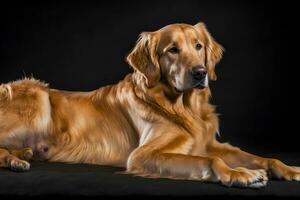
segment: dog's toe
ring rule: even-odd
[[[30,169],[30,165],[27,161],[21,160],[12,159],[10,162],[10,168],[12,171],[19,172],[24,172],[29,170]]]
[[[33,152],[31,148],[29,148],[25,150],[23,156],[26,161],[27,161],[31,160],[33,156]]]

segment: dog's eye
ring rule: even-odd
[[[168,50],[170,53],[176,54],[179,53],[179,49],[177,47],[173,47]]]
[[[196,49],[199,50],[202,48],[202,45],[199,43],[196,44]]]

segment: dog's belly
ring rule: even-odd
[[[5,133],[5,137],[0,137],[0,148],[4,148],[10,150],[19,150],[23,148],[28,148],[28,147],[32,149],[34,154],[34,159],[43,160],[47,159],[49,156],[49,150],[51,146],[47,141],[45,137],[45,135],[34,133],[29,132],[24,129],[23,131],[19,131],[19,133],[16,129],[14,133],[6,134]]]
[[[20,132],[17,134],[13,134],[0,141],[0,147],[2,147],[11,150],[16,150],[29,147],[33,150],[33,160],[46,160],[54,162],[81,163],[104,165],[121,166],[126,166],[127,159],[129,155],[137,146],[137,144],[129,139],[125,132],[122,132],[122,130],[112,129],[110,133],[104,133],[100,131],[101,129],[94,128],[95,132],[91,132],[87,134],[83,132],[77,135],[73,133],[66,134],[60,133],[55,135],[51,134],[34,133],[26,132]]]
[[[41,143],[36,149],[38,154],[42,156],[46,156],[50,161],[56,162],[79,163],[95,164],[102,165],[125,166],[128,157],[131,152],[135,147],[128,142],[120,135],[118,139],[109,137],[103,137],[95,138],[95,140],[87,140],[85,139],[79,140],[75,143],[69,142],[71,143],[59,144],[50,146],[45,143]],[[43,151],[45,147],[48,152]],[[123,140],[123,145],[119,142]]]
[[[106,137],[97,138],[100,140],[89,141],[87,140],[77,141],[75,145],[73,142],[67,143],[60,143],[58,138],[53,138],[49,136],[35,133],[23,132],[25,133],[19,133],[15,135],[11,134],[11,135],[1,139],[0,136],[0,148],[4,148],[10,150],[16,150],[29,147],[33,150],[33,160],[47,160],[55,162],[80,163],[96,164],[101,165],[126,166],[126,162],[128,157],[131,152],[136,146],[129,143],[125,143],[121,144],[117,141],[125,140],[120,134],[118,140],[109,137],[105,138]]]

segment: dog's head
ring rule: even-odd
[[[216,80],[215,66],[221,59],[223,51],[223,47],[214,40],[207,30],[204,24],[200,22],[194,26],[186,24],[172,24],[154,32],[143,32],[138,40],[136,45],[127,58],[128,63],[134,68],[136,72],[142,74],[148,87],[153,87],[160,81],[169,86],[175,93],[181,93],[194,88],[202,89],[208,86],[208,80]]]

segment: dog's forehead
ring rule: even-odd
[[[161,28],[162,29],[158,29],[162,31],[165,30],[169,30],[180,29],[184,30],[182,29],[192,29],[195,27],[189,24],[178,23],[176,24],[171,24]]]
[[[194,26],[187,24],[173,24],[162,28],[156,32],[159,32],[161,41],[164,43],[168,43],[173,42],[181,43],[186,41],[189,40],[194,40],[198,39],[200,35]]]
[[[194,26],[186,24],[172,24],[167,26],[166,26],[159,30],[158,31],[163,35],[175,36],[188,34],[196,36],[197,35],[196,31],[197,32]]]

